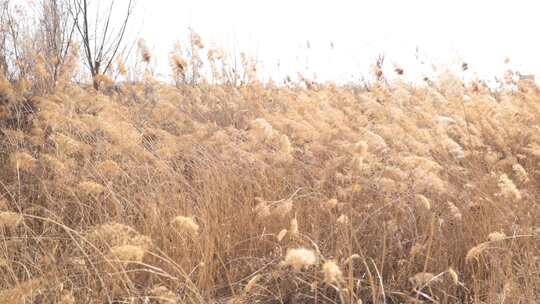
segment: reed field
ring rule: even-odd
[[[16,77],[0,76],[0,303],[161,303],[221,303],[225,304],[274,303],[534,303],[540,302],[540,89],[533,81],[516,81],[493,90],[479,81],[464,83],[458,75],[441,72],[439,77],[415,84],[400,78],[403,70],[390,82],[380,70],[372,82],[355,85],[317,83],[304,79],[283,84],[256,81],[254,64],[244,57],[242,71],[230,69],[223,55],[206,49],[198,36],[192,34],[189,54],[178,51],[170,54],[174,82],[156,80],[147,66],[153,54],[140,42],[138,71],[115,61],[110,73],[94,76],[94,86],[73,80],[81,55],[74,52],[65,58],[63,72],[53,78],[44,54],[31,53],[34,59],[18,67]],[[132,80],[118,81],[113,75],[126,75]],[[203,61],[209,73],[202,75]]]

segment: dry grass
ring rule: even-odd
[[[115,84],[115,89],[99,93],[72,85],[56,90],[55,94],[30,96],[2,81],[0,112],[9,114],[0,123],[0,286],[2,303],[273,303],[536,303],[540,298],[540,208],[540,89],[529,83],[520,83],[517,91],[504,90],[494,93],[479,85],[468,87],[448,77],[428,87],[415,87],[399,82],[371,85],[367,90],[327,85],[277,87],[255,83],[239,86],[198,84],[171,86],[149,80],[129,85]],[[186,62],[177,60],[177,69],[184,69]]]

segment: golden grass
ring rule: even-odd
[[[375,84],[366,89],[322,85],[278,87],[270,84],[171,86],[151,81],[119,86],[119,90],[98,93],[70,85],[51,95],[25,97],[7,83],[1,87],[9,101],[0,105],[0,112],[14,114],[27,103],[36,109],[16,123],[3,119],[0,135],[0,286],[0,303],[303,303],[503,303],[536,303],[540,298],[540,208],[540,90],[532,84],[520,83],[518,90],[493,92],[480,85],[468,87],[448,76],[432,86],[416,87],[397,81],[389,85]],[[177,59],[174,64],[182,71],[187,64]]]

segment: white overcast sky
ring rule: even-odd
[[[418,45],[420,57],[427,63],[431,63],[457,66],[462,59],[468,62],[472,71],[482,77],[499,76],[506,67],[503,62],[507,55],[511,60],[511,66],[525,73],[540,74],[540,1],[464,0],[445,1],[430,0],[361,0],[357,1],[285,0],[262,1],[254,0],[138,0],[138,16],[134,22],[142,24],[140,33],[154,53],[156,70],[162,74],[167,74],[168,55],[176,39],[186,40],[189,26],[200,34],[205,45],[215,45],[230,51],[243,51],[261,62],[260,74],[277,78],[287,74],[295,75],[299,71],[311,77],[315,71],[319,80],[342,80],[353,79],[367,73],[377,54],[384,52],[388,63],[397,63],[414,77],[429,72],[428,64],[422,66],[415,58],[415,50]],[[306,48],[308,40],[312,48]],[[335,47],[330,49],[331,41]]]

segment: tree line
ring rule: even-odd
[[[60,83],[65,83],[71,79],[82,61],[87,72],[91,77],[94,89],[100,90],[100,77],[109,72],[117,59],[126,55],[129,45],[126,41],[128,30],[135,6],[134,0],[117,1],[113,0],[39,0],[35,2],[24,2],[12,0],[0,0],[0,73],[10,82],[36,92],[53,92]]]

